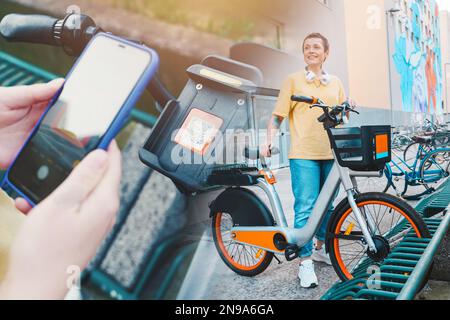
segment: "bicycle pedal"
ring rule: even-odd
[[[286,246],[285,253],[285,257],[287,261],[292,261],[298,258],[299,256],[299,248],[297,245],[289,244]]]

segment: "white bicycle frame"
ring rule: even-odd
[[[354,196],[357,191],[356,177],[381,177],[383,172],[356,172],[344,167],[340,166],[334,154],[335,163],[322,189],[307,223],[302,229],[289,228],[279,196],[274,185],[269,183],[263,178],[259,178],[257,186],[263,190],[269,199],[276,224],[274,227],[235,227],[231,229],[231,234],[241,234],[259,232],[268,232],[279,233],[285,236],[288,243],[297,245],[300,248],[307,244],[314,236],[317,232],[329,208],[340,185],[344,187],[350,205],[360,227],[367,245],[370,251],[376,253],[377,251],[375,244],[372,238],[372,234],[377,234],[376,225],[369,215],[364,217],[356,203]],[[277,254],[282,254],[282,251],[267,250],[269,248],[260,248]],[[241,242],[237,239],[234,240],[238,243],[252,246],[252,244]]]

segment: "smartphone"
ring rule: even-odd
[[[3,189],[24,198],[34,207],[53,192],[70,174],[80,161],[95,149],[106,149],[127,121],[132,109],[159,67],[159,56],[151,49],[105,33],[99,33],[90,42],[68,75],[62,88],[54,97],[16,158],[6,173],[2,185]]]

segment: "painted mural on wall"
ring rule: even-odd
[[[395,51],[393,58],[396,69],[400,76],[401,80],[402,106],[403,111],[420,113],[439,114],[443,114],[443,94],[440,39],[439,20],[439,9],[435,0],[399,0],[398,3],[401,9],[401,13],[399,13],[400,22],[396,27]]]

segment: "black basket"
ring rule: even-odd
[[[391,126],[364,126],[359,128],[342,128],[328,129],[328,133],[333,149],[335,152],[338,163],[343,167],[349,168],[355,171],[379,171],[383,169],[387,163],[391,161]]]

